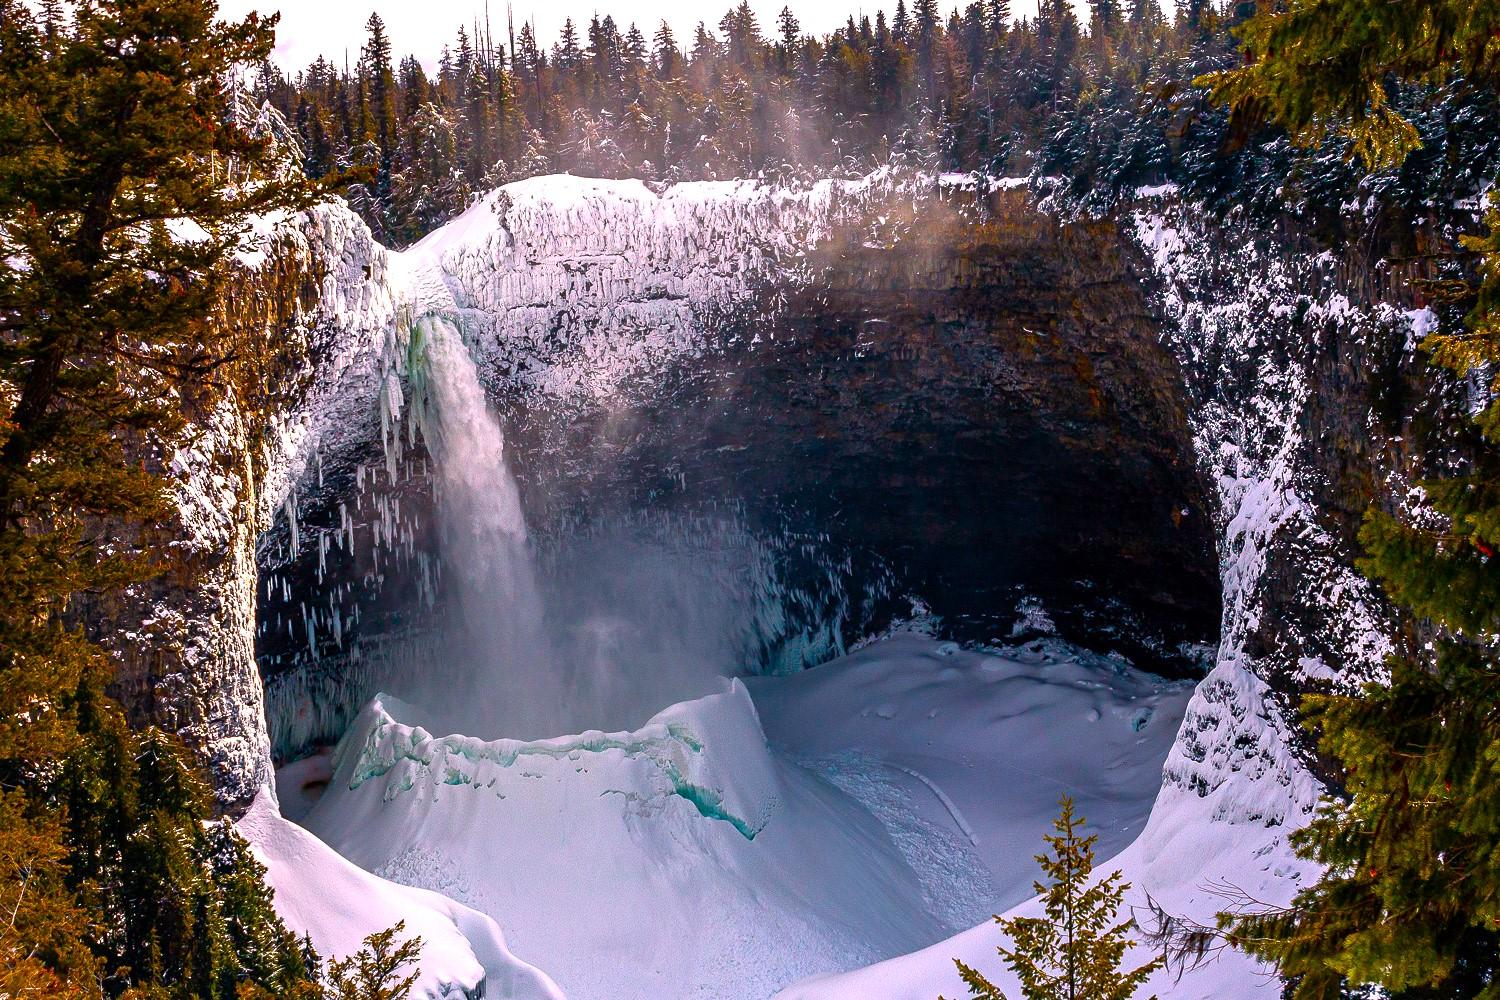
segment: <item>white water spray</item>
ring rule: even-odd
[[[592,729],[633,729],[668,704],[715,690],[715,678],[742,672],[774,641],[793,638],[783,603],[807,602],[811,595],[779,591],[774,553],[728,510],[713,515],[592,519],[588,527],[551,538],[541,559],[531,541],[501,422],[490,409],[457,320],[435,312],[413,324],[409,355],[410,429],[420,433],[433,460],[435,509],[446,594],[438,634],[395,658],[380,685],[431,713],[424,723],[431,729],[485,738],[533,739]],[[387,424],[387,448],[400,447],[393,422]]]
[[[414,327],[412,379],[416,397],[412,417],[435,461],[435,484],[444,560],[448,567],[453,619],[446,630],[449,664],[438,664],[446,690],[424,692],[431,708],[442,711],[442,722],[474,735],[549,735],[562,724],[567,703],[566,679],[557,673],[544,625],[544,608],[529,547],[527,528],[517,486],[508,464],[504,434],[497,417],[488,408],[473,360],[455,323],[441,315],[425,317]]]

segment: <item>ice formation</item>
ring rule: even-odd
[[[383,697],[367,708],[334,755],[329,774],[303,768],[284,776],[283,800],[308,828],[357,865],[398,882],[436,890],[497,919],[517,953],[547,971],[573,1000],[763,997],[801,977],[850,969],[936,940],[1030,894],[1029,854],[1065,784],[1078,794],[1113,846],[1126,843],[1144,820],[1167,747],[1191,686],[1157,679],[1051,641],[990,655],[918,634],[885,639],[815,671],[752,682],[724,681],[720,692],[672,706],[632,733],[593,732],[529,742],[434,735],[420,725],[421,710]],[[1004,780],[1043,768],[1057,768],[1055,780]],[[300,802],[299,786],[328,787],[314,803]],[[1153,721],[1138,729],[1134,721],[1148,707]]]

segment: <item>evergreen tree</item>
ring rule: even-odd
[[[396,136],[396,87],[392,63],[392,48],[382,20],[377,13],[372,13],[366,24],[368,39],[362,51],[361,72],[368,81],[370,111],[373,122],[373,134],[388,170],[388,162],[393,153]]]
[[[1011,12],[1009,0],[990,0],[989,7],[990,30],[993,37],[997,39],[1004,35],[1010,26]]]
[[[762,42],[758,20],[747,0],[740,0],[739,4],[728,11],[720,21],[720,29],[723,34],[728,55],[740,68],[752,70]]]
[[[1473,459],[1465,475],[1424,485],[1434,515],[1414,522],[1377,509],[1369,513],[1359,537],[1367,553],[1361,567],[1417,620],[1426,641],[1404,641],[1404,652],[1390,663],[1390,683],[1370,686],[1360,696],[1324,695],[1304,698],[1304,715],[1323,752],[1343,767],[1343,788],[1293,840],[1300,854],[1327,866],[1320,881],[1298,893],[1290,907],[1220,918],[1231,942],[1273,962],[1292,981],[1295,998],[1332,997],[1371,983],[1404,997],[1490,997],[1500,990],[1500,870],[1495,863],[1500,844],[1500,659],[1494,641],[1500,609],[1500,410],[1491,382],[1490,404],[1477,415]],[[1239,28],[1247,53],[1246,66],[1209,77],[1217,99],[1231,103],[1242,127],[1265,119],[1281,123],[1303,144],[1339,134],[1365,163],[1381,168],[1399,163],[1421,144],[1417,127],[1391,100],[1399,83],[1440,84],[1452,80],[1493,93],[1500,82],[1500,8],[1452,1],[1432,3],[1295,2],[1253,17]],[[1436,333],[1423,344],[1434,361],[1466,377],[1489,376],[1500,354],[1494,310],[1500,289],[1500,209],[1490,214],[1490,235],[1464,240],[1480,259],[1468,329]]]
[[[559,39],[554,48],[554,64],[564,71],[574,69],[581,61],[581,51],[578,38],[577,30],[570,16],[565,21]]]
[[[1437,86],[1456,76],[1491,88],[1500,76],[1500,5],[1469,0],[1399,0],[1374,5],[1362,0],[1294,0],[1245,21],[1236,31],[1244,43],[1245,65],[1204,78],[1217,102],[1232,105],[1245,130],[1269,119],[1286,127],[1300,143],[1316,146],[1332,129],[1351,138],[1355,152],[1370,166],[1396,163],[1420,144],[1414,125],[1393,106],[1391,88],[1393,79]]]
[[[792,69],[801,33],[801,25],[789,7],[783,7],[777,19],[777,28],[779,36],[779,43],[777,47],[777,55],[778,65],[784,74],[789,74]]]
[[[236,941],[204,826],[211,807],[176,738],[153,730],[133,733],[104,691],[110,663],[77,623],[86,595],[113,594],[162,570],[152,535],[168,509],[157,471],[182,426],[182,401],[212,399],[211,373],[229,361],[213,336],[208,314],[222,292],[223,268],[249,212],[302,206],[318,193],[283,153],[244,131],[225,83],[233,66],[262,64],[271,50],[273,20],[218,24],[208,0],[102,0],[70,7],[71,18],[40,24],[26,4],[0,0],[0,240],[12,265],[0,270],[0,655],[0,896],[11,907],[0,940],[4,988],[46,989],[59,996],[134,988],[153,996],[229,998],[241,982],[275,990],[290,986],[269,964],[239,949],[240,942],[280,940],[279,921],[257,901],[235,911]]]
[[[464,97],[463,112],[464,133],[467,149],[465,172],[471,184],[478,184],[495,160],[494,110],[482,73],[470,73]]]
[[[912,36],[912,23],[904,0],[897,0],[892,23],[892,30],[896,39],[903,44],[909,44]]]
[[[420,955],[421,938],[398,940],[405,928],[402,920],[392,927],[367,937],[361,950],[352,956],[331,963],[328,972],[329,986],[336,1000],[405,1000],[418,975],[415,965]],[[403,975],[402,969],[413,966],[412,971]]]
[[[631,23],[624,39],[623,54],[625,64],[633,78],[638,78],[645,68],[649,54],[648,46],[644,35],[635,24]]]
[[[695,65],[708,65],[716,61],[720,53],[720,46],[718,41],[707,28],[705,22],[699,21],[695,29],[693,46],[691,52],[691,59]]]
[[[1092,15],[1092,32],[1097,36],[1107,36],[1114,33],[1120,20],[1119,5],[1118,0],[1089,0],[1089,4]]]
[[[653,38],[653,52],[658,78],[665,80],[669,80],[678,75],[680,58],[680,53],[677,48],[674,35],[668,23],[662,20]]]
[[[1034,882],[1034,890],[1042,898],[1046,917],[993,918],[1004,933],[1012,939],[1013,947],[996,949],[1021,982],[1022,995],[1028,1000],[1130,1000],[1149,976],[1163,965],[1159,958],[1132,970],[1122,971],[1120,966],[1130,942],[1133,919],[1115,920],[1128,886],[1118,870],[1091,884],[1097,835],[1079,836],[1086,820],[1073,814],[1073,801],[1066,796],[1060,801],[1061,813],[1054,823],[1057,834],[1044,837],[1055,853],[1035,856],[1049,882]],[[955,959],[960,974],[975,1000],[1005,1000],[1003,992],[975,969]]]

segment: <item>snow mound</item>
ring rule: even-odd
[[[808,977],[828,976],[928,946],[1030,896],[1030,858],[1063,790],[1099,821],[1111,850],[1125,846],[1143,824],[1192,685],[1161,680],[1049,639],[990,654],[910,633],[881,640],[830,664],[789,677],[723,681],[718,693],[671,706],[633,732],[590,732],[530,742],[433,735],[421,726],[422,709],[383,695],[367,705],[328,765],[308,761],[282,770],[282,802],[351,861],[394,881],[434,890],[496,918],[517,950],[547,970],[574,1000],[682,997],[761,999]],[[294,785],[322,785],[329,789],[310,804]],[[917,976],[924,997],[947,979]]]
[[[782,678],[755,678],[749,682],[773,742],[842,785],[861,764],[876,763],[910,791],[911,809],[958,836],[990,890],[954,929],[971,925],[1031,897],[1037,869],[1032,857],[1040,848],[1064,793],[1073,797],[1099,837],[1101,858],[1124,849],[1142,830],[1160,784],[1161,770],[1192,692],[1191,682],[1165,680],[1129,667],[1123,660],[1095,655],[1051,638],[988,653],[914,634],[898,634],[818,668]],[[933,907],[965,894],[966,886],[945,884],[932,891]],[[901,818],[881,813],[882,820],[896,828]]]
[[[920,886],[880,825],[863,806],[823,781],[777,757],[768,747],[744,684],[726,680],[720,693],[667,708],[635,732],[584,734],[529,742],[433,736],[414,722],[420,710],[383,696],[367,707],[336,753],[332,783],[304,820],[348,859],[390,878],[441,892],[502,920],[509,938],[577,998],[763,997],[796,978],[866,963],[919,946],[944,932],[923,910]]]
[[[237,826],[267,870],[266,881],[273,890],[275,907],[293,933],[310,935],[316,950],[328,960],[357,952],[366,936],[404,920],[406,935],[421,937],[420,977],[410,996],[431,998],[488,997],[515,1000],[563,1000],[563,994],[545,974],[513,956],[493,919],[433,892],[397,884],[374,876],[350,863],[309,832],[281,817],[270,794],[263,792]]]

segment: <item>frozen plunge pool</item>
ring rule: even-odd
[[[934,943],[1030,896],[1037,852],[1061,794],[1074,795],[1108,858],[1126,846],[1144,825],[1191,688],[1048,639],[987,653],[911,633],[897,633],[812,670],[790,676],[726,680],[717,694],[670,706],[633,733],[590,733],[529,742],[429,735],[420,708],[382,697],[366,708],[332,757],[313,758],[285,767],[277,778],[283,811],[354,863],[398,883],[437,891],[495,918],[515,955],[547,972],[572,1000],[768,997],[803,977],[858,967]]]

